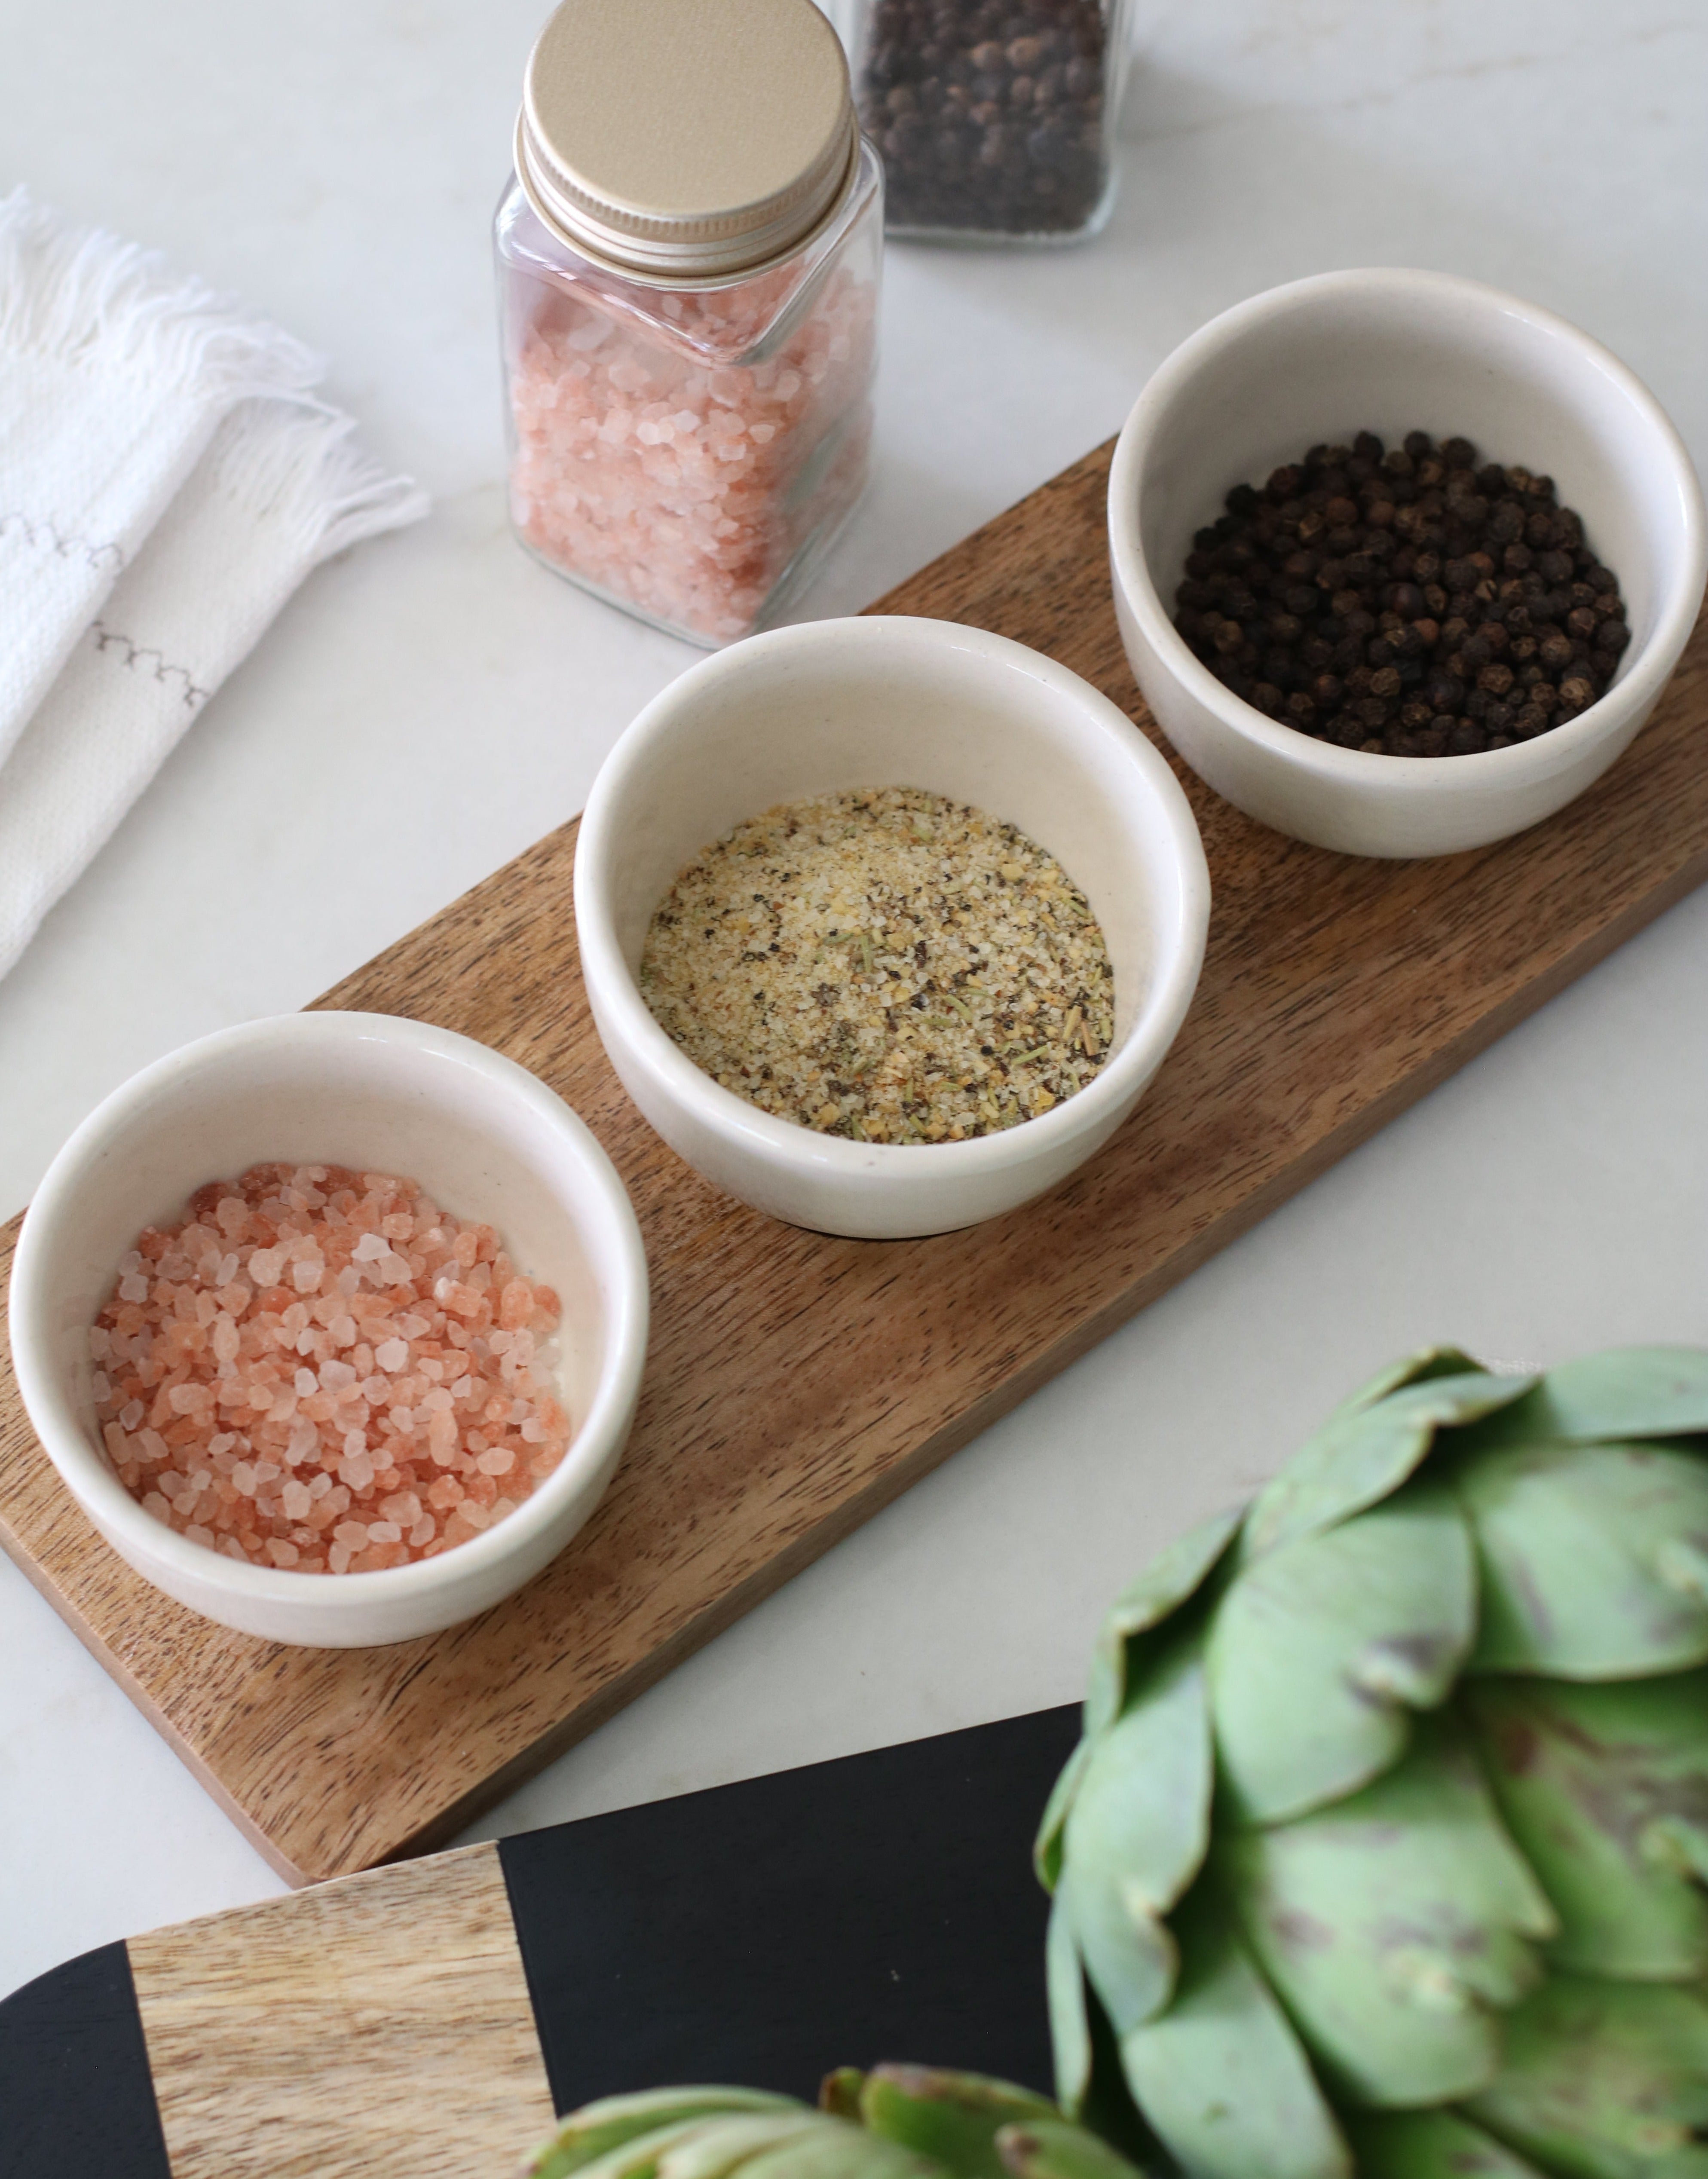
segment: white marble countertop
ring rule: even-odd
[[[0,0],[0,181],[151,244],[244,297],[334,358],[330,396],[358,413],[367,446],[433,491],[433,516],[314,575],[0,990],[0,1215],[19,1207],[75,1122],[137,1067],[198,1034],[305,1001],[578,809],[601,757],[635,710],[695,655],[594,603],[528,561],[506,531],[487,233],[539,0],[277,0],[263,9],[212,0]],[[486,1836],[1074,1698],[1100,1607],[1160,1540],[1269,1470],[1339,1395],[1393,1353],[1442,1336],[1496,1359],[1544,1359],[1626,1339],[1700,1341],[1708,1332],[1708,892],[1682,906],[1024,1406],[495,1812]],[[891,250],[875,489],[809,611],[855,608],[1116,429],[1148,372],[1192,327],[1245,294],[1306,272],[1365,262],[1436,266],[1513,288],[1564,313],[1616,349],[1653,387],[1708,470],[1708,9],[1686,0],[1139,0],[1122,198],[1107,233],[1087,249],[1035,255]],[[278,1881],[44,1603],[0,1560],[0,1991],[109,1938],[271,1894]]]

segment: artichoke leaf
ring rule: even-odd
[[[1533,1377],[1494,1375],[1472,1368],[1469,1372],[1409,1382],[1366,1408],[1341,1411],[1281,1469],[1255,1500],[1242,1536],[1241,1557],[1244,1562],[1307,1534],[1327,1529],[1392,1495],[1429,1453],[1437,1430],[1472,1423],[1516,1401],[1535,1384]]]
[[[1468,2114],[1548,2171],[1577,2179],[1708,2179],[1708,2001],[1700,1990],[1556,1973],[1508,2018],[1506,2062],[1494,2083],[1467,2102]]]
[[[660,2137],[685,2123],[722,2112],[798,2114],[802,2107],[792,2098],[769,2092],[710,2086],[656,2089],[610,2096],[584,2105],[568,2116],[526,2165],[523,2179],[564,2179],[629,2143],[653,2136]]]
[[[755,2123],[772,2130],[761,2138],[768,2143],[780,2125],[787,2139],[799,2132],[802,2118],[812,2116],[797,2106],[792,2113],[769,2115],[719,2112],[676,2120],[633,2136],[573,2168],[590,2179],[662,2179],[673,2157],[679,2160],[697,2149],[704,2154],[706,2136],[715,2137],[709,2162],[713,2172],[726,2173],[751,2144],[750,2130]],[[725,2128],[735,2127],[735,2138],[728,2149],[721,2147]]]
[[[1295,1816],[1360,1787],[1398,1760],[1410,1737],[1409,1707],[1426,1710],[1445,1700],[1476,1636],[1475,1561],[1469,1530],[1451,1491],[1425,1479],[1409,1485],[1393,1499],[1328,1530],[1305,1534],[1244,1567],[1217,1605],[1208,1639],[1207,1666],[1216,1746],[1234,1808],[1244,1820],[1268,1823]]]
[[[789,2146],[812,2135],[823,2122],[820,2115],[803,2107],[790,2114],[726,2114],[689,2124],[656,2155],[656,2179],[724,2179],[765,2151]]]
[[[665,2148],[677,2142],[695,2119],[684,2118],[674,2121],[655,2121],[650,2124],[614,2132],[598,2150],[583,2154],[580,2143],[563,2142],[561,2134],[545,2143],[526,2165],[523,2179],[560,2179],[560,2175],[585,2171],[597,2179],[654,2179],[658,2157]]]
[[[843,2066],[834,2069],[821,2078],[818,2101],[818,2109],[828,2114],[858,2122],[859,2116],[859,2096],[865,2077],[864,2072],[858,2067]]]
[[[1173,2002],[1161,2017],[1122,2038],[1119,2050],[1127,2083],[1147,2123],[1193,2179],[1352,2179],[1352,2158],[1303,2049],[1279,2004],[1247,1957],[1219,1901],[1201,1884],[1184,1902],[1176,1918],[1183,1966]]]
[[[996,2135],[996,2148],[1002,2171],[1015,2179],[1144,2179],[1140,2169],[1087,2128],[1052,2119],[1004,2126]]]
[[[1537,2168],[1455,2112],[1439,2110],[1355,2114],[1343,2121],[1361,2171],[1374,2179],[1544,2179]]]
[[[1082,2116],[1093,2062],[1084,1970],[1066,1902],[1058,1898],[1052,1905],[1046,1940],[1046,1975],[1047,2005],[1054,2062],[1056,2093],[1060,2106],[1074,2119]]]
[[[1055,1896],[1065,1915],[1088,1982],[1108,2015],[1115,2032],[1148,2018],[1168,2001],[1178,1969],[1178,1951],[1172,1931],[1161,1916],[1131,1906],[1122,1893],[1118,1872],[1111,1868],[1082,1869],[1070,1863],[1065,1869]]]
[[[678,2146],[698,2127],[708,2121],[697,2119],[682,2121],[630,2138],[621,2145],[607,2149],[604,2154],[576,2167],[592,2179],[656,2179],[661,2159],[668,2149]]]
[[[1096,1743],[1087,1736],[1077,1743],[1054,1783],[1041,1821],[1033,1851],[1034,1869],[1045,1891],[1053,1891],[1059,1879],[1063,1852],[1063,1841],[1068,1816]]]
[[[1641,1681],[1589,1683],[1491,1676],[1467,1683],[1464,1701],[1505,1821],[1560,1914],[1562,1929],[1549,1951],[1555,1964],[1584,1973],[1637,1979],[1689,1980],[1708,1975],[1708,1671],[1700,1670]]]
[[[1012,2123],[1059,2119],[1058,2109],[1046,2099],[1023,2088],[984,2076],[909,2065],[886,2064],[873,2068],[866,2076],[859,2096],[859,2118],[870,2133],[931,2158],[965,2179],[1004,2179],[1005,2168],[995,2145],[998,2130]]]
[[[1486,1425],[1487,1441],[1579,1443],[1708,1434],[1708,1353],[1694,1348],[1623,1348],[1574,1359],[1547,1370],[1529,1394]]]
[[[1387,1365],[1342,1402],[1328,1417],[1325,1429],[1362,1413],[1400,1389],[1440,1377],[1491,1374],[1474,1357],[1453,1346],[1438,1346],[1422,1349]]]
[[[1455,1467],[1454,1481],[1478,1546],[1481,1596],[1480,1635],[1469,1669],[1548,1674],[1586,1680],[1630,1678],[1708,1662],[1708,1457],[1690,1447],[1656,1444],[1540,1445],[1476,1449]]]
[[[1214,1770],[1200,1632],[1194,1627],[1164,1649],[1119,1720],[1097,1737],[1064,1826],[1064,1869],[1059,1883],[1079,1951],[1118,2036],[1150,2017],[1167,2002],[1173,1984],[1176,1951],[1163,1918],[1201,1868],[1209,1841]]]
[[[1129,1644],[1161,1625],[1176,1609],[1195,1595],[1227,1551],[1244,1518],[1243,1507],[1214,1514],[1167,1545],[1116,1600],[1104,1617],[1096,1635],[1085,1710],[1085,1733],[1092,1739],[1114,1722],[1128,1701]]]
[[[810,2112],[810,2127],[792,2139],[757,2153],[739,2165],[740,2179],[948,2179],[944,2165],[840,2118]]]
[[[1552,1936],[1558,1924],[1549,1903],[1502,1827],[1469,1742],[1453,1718],[1436,1714],[1418,1719],[1410,1750],[1397,1766],[1347,1800],[1274,1828],[1224,1834],[1215,1858],[1253,1952],[1331,2080],[1356,2102],[1381,2107],[1440,2102],[1470,2093],[1495,2077],[1502,2046],[1497,2010],[1514,2004],[1541,1976],[1533,1942]]]

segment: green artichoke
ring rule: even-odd
[[[1052,1896],[1046,1972],[1061,2105],[1127,2139],[1154,2138],[1202,2179],[1405,2179],[1555,2174],[1572,2179],[1708,2179],[1708,1354],[1679,1349],[1614,1352],[1533,1377],[1491,1375],[1457,1351],[1434,1350],[1392,1368],[1347,1403],[1242,1513],[1211,1520],[1166,1550],[1115,1605],[1098,1636],[1081,1741],[1053,1792],[1037,1841],[1038,1871]]]
[[[603,2099],[570,2115],[524,2168],[527,2179],[1142,2179],[1137,2170],[1095,2134],[1066,2119],[1056,2105],[1029,2091],[980,2076],[887,2064],[865,2074],[846,2068],[827,2077],[818,2110],[783,2095],[727,2087],[667,2088]]]

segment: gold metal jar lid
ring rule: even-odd
[[[845,57],[835,30],[810,0],[561,0],[528,60],[516,146],[518,176],[539,216],[574,246],[644,277],[719,278],[758,267],[805,239],[839,198],[858,151],[858,136]]]

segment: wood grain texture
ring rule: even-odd
[[[1408,864],[1339,857],[1286,840],[1241,816],[1182,771],[1204,835],[1215,894],[1205,972],[1181,1039],[1136,1114],[1093,1163],[1042,1202],[971,1232],[903,1243],[854,1243],[786,1229],[715,1194],[662,1147],[623,1095],[594,1033],[578,970],[570,899],[574,825],[550,836],[338,986],[319,1003],[415,1015],[475,1035],[535,1070],[576,1107],[607,1148],[633,1194],[653,1270],[655,1333],[637,1430],[607,1497],[582,1535],[527,1591],[462,1630],[386,1651],[297,1652],[223,1632],[153,1592],[106,1551],[59,1488],[0,1364],[0,1540],[284,1874],[301,1881],[426,1850],[606,1717],[994,1419],[1619,944],[1708,875],[1708,624],[1702,625],[1648,730],[1606,778],[1557,818],[1513,842],[1450,859]],[[1120,650],[1103,555],[1107,447],[1076,464],[873,607],[960,619],[1028,642],[1081,672],[1156,739]]]
[[[382,1871],[133,1939],[127,1946],[173,2179],[503,2179],[553,2124],[552,2100],[497,1849],[487,1845],[442,1856],[428,1866]],[[422,1907],[430,1901],[431,1942],[423,1941]]]

